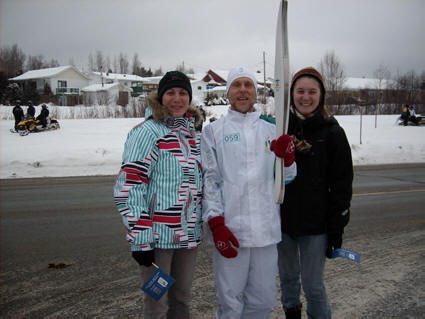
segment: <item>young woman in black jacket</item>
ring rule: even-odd
[[[279,270],[282,293],[282,302],[287,318],[301,318],[301,308],[300,293],[302,285],[307,302],[307,318],[331,318],[331,312],[323,280],[325,257],[331,258],[333,249],[341,247],[343,231],[349,220],[349,211],[352,194],[353,167],[350,147],[344,131],[335,118],[330,115],[324,104],[325,98],[325,89],[322,75],[310,66],[299,71],[294,75],[291,86],[291,109],[288,132],[293,137],[296,148],[297,176],[293,182],[286,186],[284,202],[281,206],[282,230],[282,242],[278,244],[279,260]]]

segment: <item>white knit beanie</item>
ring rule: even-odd
[[[250,78],[254,84],[256,92],[257,90],[257,80],[254,73],[251,71],[243,67],[239,66],[234,68],[229,72],[227,80],[226,88],[226,92],[227,94],[233,81],[239,78],[244,77]]]

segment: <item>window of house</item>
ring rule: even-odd
[[[67,81],[59,80],[58,81],[57,93],[66,93],[67,89]]]

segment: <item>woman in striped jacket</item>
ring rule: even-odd
[[[127,229],[127,239],[131,245],[132,257],[141,265],[142,281],[146,281],[154,271],[153,262],[177,280],[166,295],[158,302],[146,295],[144,299],[144,318],[189,318],[190,293],[194,270],[197,247],[201,239],[202,171],[200,157],[200,133],[195,130],[195,125],[202,121],[199,111],[190,105],[192,97],[192,91],[189,79],[183,73],[176,71],[169,71],[161,80],[156,94],[150,96],[149,100],[152,113],[144,122],[131,130],[125,144],[121,169],[114,188],[115,203]]]

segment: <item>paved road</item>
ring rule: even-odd
[[[33,318],[50,317],[139,317],[142,305],[140,301],[138,269],[129,256],[120,219],[114,208],[111,196],[114,177],[90,177],[8,180],[0,180],[0,318],[29,317]],[[421,318],[425,310],[425,204],[425,165],[356,169],[352,207],[352,219],[346,230],[344,245],[362,253],[362,265],[357,265],[341,260],[334,260],[327,263],[325,276],[335,318]],[[214,303],[213,276],[211,270],[210,247],[203,245],[199,253],[194,288],[195,292],[193,305],[195,318],[212,318]],[[277,305],[272,318],[282,317],[282,309]],[[55,265],[59,268],[49,268],[49,264]]]

